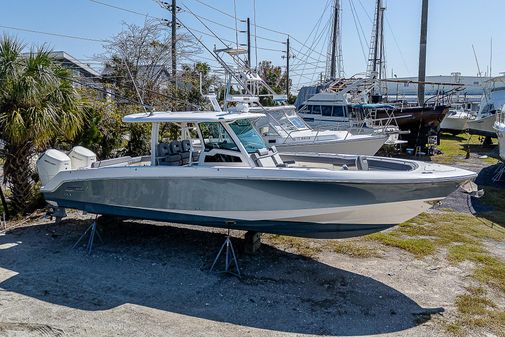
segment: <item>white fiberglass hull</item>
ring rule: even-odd
[[[498,123],[498,122],[494,124],[494,129],[496,132],[498,138],[499,144],[499,153],[501,160],[505,162],[505,123]]]
[[[464,112],[460,112],[455,114],[448,114],[442,121],[440,125],[440,129],[455,133],[458,132],[462,132],[468,129],[468,123],[471,119],[469,114]]]
[[[385,229],[412,218],[430,207],[430,202],[442,199],[457,188],[460,182],[476,177],[474,173],[445,166],[374,157],[369,157],[368,162],[377,168],[373,170],[343,170],[264,167],[226,167],[222,166],[206,167],[162,167],[158,166],[136,167],[110,167],[60,172],[41,189],[47,201],[56,206],[79,209],[92,213],[210,226],[307,237],[340,238],[364,235]],[[404,163],[412,163],[409,171]],[[404,169],[393,169],[400,166]]]
[[[496,117],[495,115],[491,115],[486,117],[467,121],[467,124],[470,134],[474,134],[484,136],[492,137],[496,137],[495,131],[493,127]]]
[[[286,152],[310,152],[317,153],[340,154],[372,155],[375,155],[388,139],[388,136],[352,136],[348,138],[334,141],[299,142],[290,142],[275,144],[280,153]]]

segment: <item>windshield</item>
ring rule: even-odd
[[[209,151],[213,149],[223,149],[235,151],[239,151],[238,147],[225,129],[220,123],[216,122],[210,122],[206,123],[199,123],[200,129],[202,134],[205,147],[205,151]]]
[[[249,120],[244,119],[242,120],[237,120],[229,124],[232,129],[240,140],[243,145],[248,153],[253,153],[257,150],[263,148],[267,148],[261,136],[257,132]]]

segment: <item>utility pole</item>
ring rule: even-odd
[[[289,81],[290,79],[289,73],[290,67],[290,57],[291,59],[290,50],[290,42],[289,35],[288,35],[286,43],[286,91],[287,99],[289,99],[290,85]]]
[[[250,18],[248,17],[246,22],[247,26],[247,64],[248,68],[251,68],[251,63],[252,65],[251,58],[251,37],[250,22]]]
[[[176,0],[172,0],[171,11],[172,16],[171,33],[171,45],[172,67],[172,76],[176,84],[176,68],[177,64],[176,59],[176,53],[177,25],[177,20],[176,16],[177,10]]]
[[[428,0],[422,0],[421,30],[420,35],[420,46],[419,57],[418,88],[418,104],[424,107],[425,97],[425,87],[424,83],[426,79],[426,58],[427,36],[428,12]]]

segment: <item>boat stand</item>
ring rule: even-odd
[[[226,238],[219,251],[210,269],[211,273],[222,254],[225,250],[225,269],[221,272],[231,274],[236,276],[241,277],[240,271],[237,258],[235,252],[234,248],[231,241],[230,230],[229,228]],[[236,272],[232,272],[230,267],[233,261]]]
[[[76,248],[81,241],[88,233],[89,231],[89,236],[86,248],[88,252],[88,255],[91,255],[92,250],[95,236],[97,236],[103,244],[103,241],[98,231],[97,230],[97,221],[98,215],[97,215],[90,226],[89,226],[73,246],[72,249]]]

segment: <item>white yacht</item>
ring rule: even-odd
[[[505,162],[505,108],[503,108],[501,113],[496,114],[496,120],[493,127],[497,135],[499,144],[499,154],[502,161]]]
[[[466,131],[468,128],[468,122],[474,120],[476,116],[476,112],[466,109],[463,104],[458,104],[451,108],[440,124],[440,130],[454,134],[452,135],[456,135]]]
[[[469,133],[488,137],[496,137],[495,131],[493,128],[496,118],[495,114],[501,110],[505,103],[505,76],[499,76],[501,77],[496,77],[486,82],[486,86],[480,105],[479,110],[475,118],[467,122]]]
[[[389,136],[385,133],[369,134],[354,134],[346,130],[314,130],[298,115],[294,106],[290,105],[282,105],[269,107],[257,106],[251,106],[247,103],[239,103],[228,110],[235,112],[248,112],[261,113],[266,116],[258,119],[255,125],[260,132],[265,142],[270,146],[276,146],[280,153],[287,152],[313,152],[318,153],[341,154],[374,155],[387,141]],[[235,100],[240,100],[240,98],[235,98]]]
[[[429,163],[398,159],[350,155],[302,153],[279,154],[275,146],[268,148],[252,124],[264,115],[259,113],[199,112],[159,112],[148,114],[136,114],[123,117],[126,123],[152,123],[151,150],[150,156],[133,158],[129,157],[98,161],[92,152],[81,147],[74,148],[69,156],[57,150],[48,150],[37,162],[44,198],[54,207],[77,209],[92,213],[190,224],[306,237],[337,238],[357,236],[383,230],[412,218],[452,192],[464,181],[475,178],[476,174],[467,170]],[[180,127],[179,139],[170,139],[164,131],[167,123]]]

